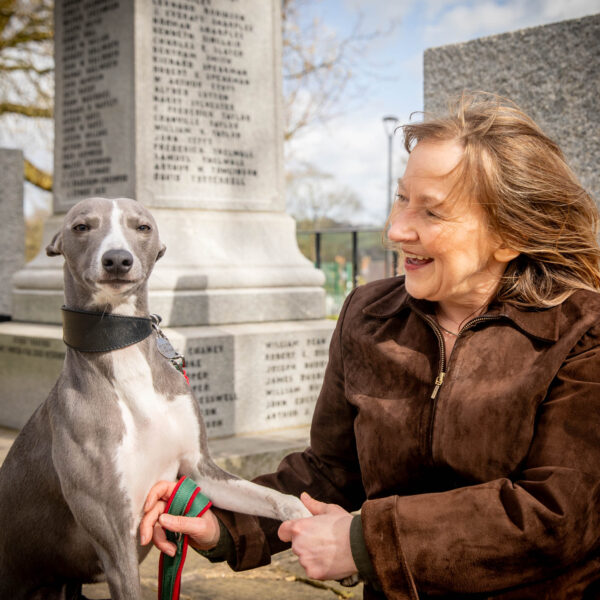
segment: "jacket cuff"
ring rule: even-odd
[[[350,543],[353,560],[358,570],[360,578],[369,582],[374,587],[379,587],[376,574],[370,557],[368,553],[364,537],[362,525],[362,519],[360,515],[355,515],[351,523],[350,530]]]
[[[223,557],[234,571],[240,571],[269,564],[271,560],[268,543],[266,541],[265,534],[259,523],[258,518],[242,514],[214,508],[213,510],[220,522],[220,526],[224,527],[232,543],[232,549],[228,551],[228,555]]]
[[[216,546],[209,550],[203,550],[197,549],[191,546],[195,551],[203,556],[213,563],[225,561],[225,560],[229,563],[236,563],[235,548],[233,538],[221,520],[218,519],[220,530],[219,540]]]
[[[380,582],[386,597],[407,600],[419,600],[418,592],[401,545],[401,537],[396,520],[396,496],[366,501],[361,508],[362,527],[366,548],[376,575],[376,579]]]

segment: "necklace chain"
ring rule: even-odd
[[[480,309],[476,309],[463,320],[458,326],[459,332],[454,332],[446,328],[440,324],[440,317],[437,311],[435,315],[437,324],[442,331],[446,333],[455,337],[459,336],[462,325],[471,317],[477,313]]]
[[[439,322],[439,319],[437,324],[441,330],[453,336],[458,337],[459,333],[456,333],[442,326]]]

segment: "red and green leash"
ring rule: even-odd
[[[161,552],[159,564],[159,577],[158,600],[179,600],[181,583],[181,577],[188,546],[188,536],[166,530],[167,540],[176,544],[176,552],[173,558]],[[192,479],[186,477],[182,477],[173,491],[166,507],[166,513],[176,516],[201,517],[212,504],[208,497],[201,493],[200,489]]]

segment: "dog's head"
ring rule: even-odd
[[[166,248],[160,241],[156,224],[150,212],[139,202],[129,199],[88,198],[79,202],[70,209],[65,217],[62,228],[53,238],[45,250],[49,256],[64,255],[66,267],[82,292],[89,295],[88,306],[102,307],[108,305],[115,307],[130,298],[147,280],[155,263],[164,253]]]

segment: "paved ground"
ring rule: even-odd
[[[250,571],[239,573],[232,572],[226,564],[213,564],[194,552],[190,550],[183,573],[181,599],[186,600],[333,600],[337,598],[362,599],[362,586],[351,588],[345,588],[334,582],[323,583],[307,579],[292,553],[288,551],[275,556],[271,565]],[[252,461],[239,458],[239,447],[258,446],[261,440],[254,438],[250,441],[237,439],[233,441],[218,440],[214,445],[214,455],[219,457],[219,462],[228,466],[240,461],[251,466]],[[158,551],[154,548],[141,566],[140,573],[144,600],[157,600]],[[2,462],[16,435],[15,431],[0,428],[0,463]],[[84,586],[84,594],[91,599],[104,599],[109,597],[108,588],[104,583]],[[283,443],[293,438],[298,442],[302,441],[304,433],[282,433],[275,437]],[[231,446],[232,451],[228,453],[227,446]]]
[[[333,582],[322,583],[309,580],[303,575],[303,570],[290,552],[285,552],[275,557],[271,565],[250,571],[239,573],[232,572],[227,565],[211,563],[193,551],[188,554],[182,579],[181,600],[238,600],[242,599],[263,600],[311,600],[345,598],[361,598],[362,594],[359,588],[344,588]],[[157,592],[158,552],[154,549],[141,566],[141,578],[144,600],[156,600]],[[104,584],[84,586],[84,594],[91,599],[103,599],[108,597],[108,587]]]

